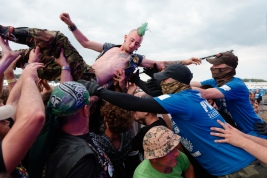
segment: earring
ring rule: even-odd
[[[126,42],[126,40],[123,41]]]

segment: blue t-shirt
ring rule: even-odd
[[[213,79],[206,80],[201,82],[202,85],[210,85],[216,88],[224,94],[225,98],[217,99],[216,100],[216,106],[217,104],[219,110],[224,112],[230,115],[235,122],[237,126],[241,131],[245,133],[263,138],[267,138],[267,135],[260,135],[254,131],[254,126],[255,122],[263,122],[263,120],[257,116],[250,102],[249,97],[249,91],[248,89],[242,80],[238,78],[233,78],[233,79],[222,86],[221,87],[217,87],[217,81]]]
[[[217,176],[223,176],[237,171],[247,166],[256,159],[254,157],[242,149],[236,147],[226,143],[215,143],[214,140],[220,138],[210,135],[210,127],[222,127],[217,122],[217,120],[225,121],[215,108],[210,105],[207,100],[201,97],[200,93],[195,90],[185,90],[178,93],[169,95],[164,95],[154,98],[165,110],[171,114],[172,118],[173,131],[177,134],[181,136],[181,143],[210,174]]]

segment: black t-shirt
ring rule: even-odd
[[[2,142],[0,142],[0,173],[6,172],[6,169],[5,164],[3,159],[2,148]]]
[[[144,150],[143,149],[143,139],[146,133],[153,127],[162,125],[167,127],[167,125],[165,121],[160,117],[159,116],[159,120],[156,121],[151,124],[140,129],[140,130],[137,135],[133,138],[132,143],[132,149],[135,150],[139,150],[139,153],[143,154]]]
[[[12,177],[15,178],[26,178],[28,177],[28,173],[24,167],[20,164],[14,169],[14,170],[11,174]],[[0,173],[2,173],[6,172],[6,169],[5,164],[3,159],[2,148],[2,142],[0,142]]]
[[[67,178],[93,178],[97,177],[97,171],[96,160],[94,155],[88,155],[86,156],[80,160],[78,162],[74,168],[72,169],[71,170],[68,175]]]

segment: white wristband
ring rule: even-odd
[[[71,71],[70,67],[66,66],[62,66],[63,67],[60,69],[65,70]]]

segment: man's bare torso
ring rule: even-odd
[[[102,85],[109,81],[113,76],[116,71],[117,70],[121,70],[126,68],[129,64],[130,55],[128,53],[121,51],[122,50],[118,47],[114,47],[106,52],[98,59],[95,62],[92,66],[94,70],[98,80],[98,84]]]

